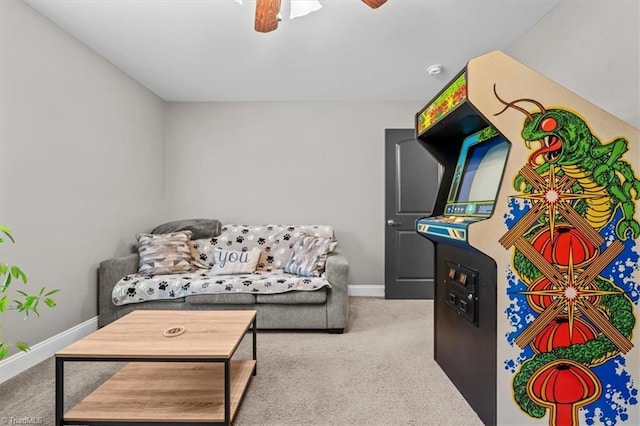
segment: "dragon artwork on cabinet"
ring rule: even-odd
[[[520,348],[518,358],[504,360],[504,368],[512,373],[513,399],[522,412],[533,419],[548,417],[549,425],[565,426],[580,424],[580,409],[587,425],[599,423],[610,425],[624,423],[628,418],[629,407],[638,403],[638,390],[626,368],[626,354],[633,348],[632,337],[636,322],[634,311],[640,300],[640,285],[630,278],[638,267],[637,239],[640,235],[640,225],[635,217],[635,202],[640,196],[640,181],[623,155],[627,152],[627,140],[621,136],[608,143],[602,141],[591,130],[587,120],[577,112],[561,107],[546,107],[534,99],[524,98],[508,101],[503,99],[494,84],[494,96],[505,107],[494,115],[516,110],[524,115],[521,136],[526,147],[533,151],[513,181],[515,193],[508,198],[509,212],[504,218],[508,231],[498,240],[504,248],[512,252],[506,291],[510,302],[505,314],[513,331],[505,336],[509,344]]]

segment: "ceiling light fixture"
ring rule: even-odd
[[[254,27],[256,31],[264,33],[273,31],[278,28],[278,24],[281,20],[280,10],[281,8],[281,0],[256,0],[255,19]],[[322,8],[320,1],[316,0],[290,0],[290,19],[301,17],[318,10]],[[374,9],[379,7],[384,4],[388,0],[362,0],[365,4]],[[239,3],[242,4],[242,0],[235,0]]]
[[[313,12],[317,11],[323,7],[318,0],[292,0],[290,4],[290,19],[301,17]]]

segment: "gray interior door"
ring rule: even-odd
[[[434,290],[434,245],[415,231],[415,223],[417,219],[430,215],[436,197],[440,179],[440,166],[415,139],[414,129],[385,129],[385,140],[385,297],[399,299],[433,298]]]

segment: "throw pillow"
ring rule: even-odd
[[[283,269],[291,256],[295,242],[303,235],[303,233],[289,230],[287,229],[278,233],[268,240],[262,253],[259,263],[259,269],[262,270],[270,271],[274,269]]]
[[[261,251],[259,249],[255,249],[248,251],[238,251],[215,249],[213,256],[214,263],[209,274],[214,275],[243,274],[255,272]]]
[[[338,243],[329,238],[316,237],[304,234],[295,243],[289,260],[284,267],[285,272],[307,277],[320,276],[324,270],[325,264],[329,253],[332,253]]]
[[[217,246],[211,241],[215,238],[206,238],[204,239],[191,240],[187,242],[190,250],[192,264],[197,268],[209,269],[214,265],[214,254]]]
[[[151,231],[152,234],[165,234],[182,231],[191,231],[191,238],[195,240],[214,237],[220,234],[221,230],[221,222],[215,219],[191,219],[187,220],[179,220],[166,223],[158,226]]]
[[[194,270],[191,260],[191,255],[187,242],[191,236],[190,230],[166,234],[154,234],[140,233],[136,235],[139,244],[138,248],[139,256],[139,268],[138,273],[146,275],[173,274],[178,273],[191,272]]]

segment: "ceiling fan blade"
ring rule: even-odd
[[[361,0],[370,7],[374,9],[375,9],[381,6],[388,1],[386,0]]]
[[[255,31],[264,33],[272,31],[278,28],[278,16],[280,9],[281,0],[257,0],[255,12]]]

